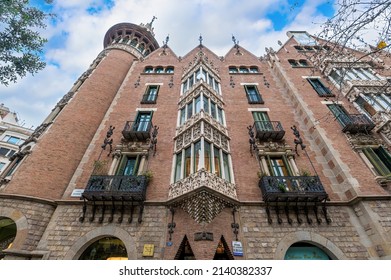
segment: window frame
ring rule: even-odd
[[[373,168],[374,173],[378,176],[388,177],[391,173],[391,156],[389,152],[382,146],[381,145],[377,147],[365,147],[361,149],[362,152],[368,161],[369,161]]]
[[[148,85],[142,99],[140,103],[143,104],[156,104],[157,99],[159,90],[160,89],[160,85]],[[155,93],[153,93],[153,89],[156,89]]]
[[[16,154],[16,151],[12,149],[4,147],[0,147],[0,151],[2,150],[6,151],[3,153],[0,152],[0,156],[6,157],[7,158],[11,157],[15,152]]]
[[[212,142],[207,141],[203,137],[186,147],[185,147],[174,155],[173,159],[174,161],[173,166],[174,170],[173,175],[173,182],[175,183],[186,178],[203,169],[229,182],[233,181],[233,175],[231,171],[232,165],[230,158],[230,153],[224,150],[220,147]],[[199,151],[198,156],[196,153]]]
[[[248,85],[244,85],[245,90],[247,99],[249,104],[264,104],[264,102],[260,93],[259,92],[257,85],[251,84],[246,84]],[[249,91],[249,88],[253,88],[255,93]]]
[[[307,80],[315,91],[316,91],[319,97],[332,97],[336,96],[329,90],[329,88],[324,85],[324,84],[319,78],[315,77],[306,77]],[[317,82],[314,82],[315,81]],[[316,84],[317,83],[319,84]]]

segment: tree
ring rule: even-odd
[[[336,9],[335,15],[329,19],[322,25],[322,29],[318,36],[318,37],[337,44],[341,46],[345,46],[355,48],[364,48],[368,46],[368,37],[371,37],[370,34],[375,35],[369,39],[377,41],[372,44],[380,49],[387,47],[391,42],[391,1],[387,0],[337,0],[334,5]]]
[[[43,47],[47,40],[39,35],[38,29],[46,28],[45,19],[50,16],[37,8],[29,6],[29,0],[0,0],[0,83],[6,86],[11,82],[15,82],[20,78],[24,77],[28,73],[34,74],[43,69],[46,65],[41,56],[43,51]],[[52,2],[47,0],[47,4]]]

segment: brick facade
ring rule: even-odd
[[[203,45],[197,46],[183,57],[178,57],[167,45],[155,50],[150,44],[151,54],[141,53],[137,46],[124,45],[122,37],[136,29],[153,42],[150,32],[134,25],[123,24],[102,53],[70,91],[70,99],[55,108],[44,131],[11,179],[0,192],[8,198],[0,198],[0,216],[14,219],[15,215],[6,210],[12,203],[12,197],[18,197],[18,208],[28,225],[28,232],[9,249],[6,258],[20,256],[16,252],[23,250],[25,258],[78,259],[85,249],[100,238],[112,236],[124,241],[129,259],[174,259],[180,255],[186,237],[196,259],[213,259],[220,241],[226,244],[226,253],[235,259],[283,259],[289,247],[295,244],[308,244],[320,248],[332,259],[388,259],[391,255],[390,216],[390,194],[386,185],[378,183],[376,177],[330,112],[326,104],[331,101],[318,96],[306,80],[308,76],[322,77],[322,81],[331,88],[332,84],[323,76],[310,67],[292,68],[287,59],[302,59],[306,57],[294,48],[295,42],[291,37],[278,52],[269,52],[262,60],[240,46],[235,46],[223,57],[219,57]],[[327,196],[327,201],[306,200],[271,202],[266,199],[259,186],[260,178],[273,159],[282,157],[291,177],[297,178],[306,169],[311,178],[318,176]],[[105,174],[113,183],[125,157],[135,158],[139,178],[149,171],[154,175],[149,181],[145,196],[115,198],[115,194],[107,195],[101,190],[83,198],[72,195],[75,191],[85,189],[95,174],[94,163],[104,162]],[[257,148],[250,152],[248,127],[254,124],[253,112],[266,112],[271,121],[279,121],[286,132],[282,140],[256,140]],[[151,135],[145,140],[126,139],[122,131],[127,121],[135,121],[140,112],[151,112],[153,125],[158,127],[156,154],[151,148]],[[194,114],[184,123],[180,125],[180,109],[194,99],[196,89],[220,106],[224,113],[223,125],[205,115],[212,115],[210,108]],[[208,74],[186,93],[181,94],[184,82],[201,65]],[[150,85],[159,85],[156,102],[147,104],[140,102]],[[263,102],[251,103],[246,95],[246,85],[256,86]],[[183,173],[190,165],[194,168],[192,181],[184,177],[175,181],[177,162]],[[244,256],[232,256],[232,241],[242,241]],[[297,127],[305,148],[294,151],[297,138],[293,133],[292,127]],[[154,244],[154,257],[142,257],[145,244]],[[192,161],[175,162],[179,154],[184,156],[185,151],[193,151]],[[346,105],[350,113],[359,113],[346,97],[336,100]],[[206,142],[215,147],[213,159],[206,157]],[[250,72],[229,72],[232,67],[258,70]],[[164,73],[148,73],[147,68],[157,69],[162,68]],[[210,240],[194,237],[201,233],[210,234]],[[221,92],[210,86],[211,76]],[[201,143],[198,157],[194,152],[196,143]],[[113,151],[103,144],[111,139]],[[215,171],[205,181],[205,171]],[[170,234],[168,225],[173,221],[175,225]],[[377,132],[372,132],[371,137],[381,139]],[[125,204],[122,223],[118,220]],[[173,67],[173,73],[164,71]],[[38,222],[39,214],[45,218]],[[239,229],[235,235],[235,222]],[[227,156],[217,159],[217,154]],[[110,135],[110,126],[115,128]],[[39,205],[44,207],[37,213]],[[33,202],[28,197],[37,198]]]

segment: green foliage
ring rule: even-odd
[[[147,178],[147,180],[151,180],[153,177],[153,172],[150,170],[148,170],[144,172],[141,174]]]
[[[46,28],[45,19],[50,16],[37,8],[29,6],[29,0],[0,0],[0,83],[6,86],[11,82],[16,82],[18,77],[22,78],[28,73],[34,74],[45,67],[45,63],[40,56],[43,51],[43,47],[47,40],[41,37],[37,30]]]

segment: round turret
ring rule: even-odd
[[[130,23],[120,23],[113,26],[106,32],[104,39],[104,48],[116,44],[120,44],[127,45],[138,51],[144,57],[160,47],[159,45],[154,37],[153,30],[151,27],[152,23],[144,25],[137,25]]]

